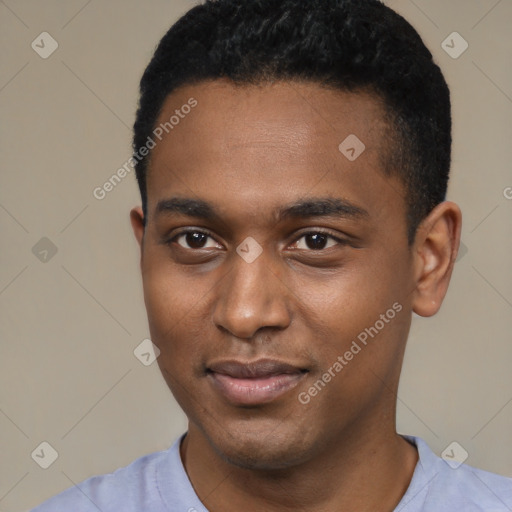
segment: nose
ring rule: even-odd
[[[232,255],[231,269],[225,276],[217,288],[217,296],[213,316],[213,320],[216,326],[229,332],[234,336],[241,339],[251,339],[258,331],[266,328],[282,330],[290,324],[291,318],[289,307],[290,292],[277,272],[271,268],[269,258],[267,258],[264,251],[255,261],[248,263],[236,254]]]

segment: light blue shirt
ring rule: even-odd
[[[138,459],[127,466],[107,475],[92,477],[54,497],[30,512],[208,512],[197,496],[185,471],[179,452],[181,437],[167,450],[151,454]],[[394,512],[512,512],[512,479],[479,470],[463,464],[454,469],[444,460],[434,454],[423,440],[417,437],[403,436],[418,447],[419,457],[409,488]]]

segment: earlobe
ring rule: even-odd
[[[142,249],[144,233],[145,225],[144,215],[141,207],[134,207],[130,212],[130,219],[133,231],[140,248]]]
[[[435,314],[439,309],[446,294],[450,280],[459,246],[462,217],[459,207],[455,203],[449,202],[443,202],[434,208],[421,224],[418,229],[414,245],[415,269],[416,267],[414,296],[413,303],[413,311],[419,315],[427,317]]]

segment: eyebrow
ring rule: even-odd
[[[364,209],[349,202],[338,198],[323,197],[321,198],[309,198],[305,200],[299,200],[278,209],[275,213],[275,217],[278,222],[289,218],[302,218],[327,217],[353,219],[365,217],[369,216],[368,212]],[[156,207],[156,215],[175,214],[182,215],[199,219],[212,221],[221,219],[220,214],[216,210],[214,206],[204,200],[196,199],[175,197],[159,201]]]
[[[219,215],[211,205],[205,201],[196,199],[176,197],[159,201],[155,211],[156,215],[167,214],[177,214],[201,219],[208,220],[219,220]]]
[[[369,216],[368,212],[362,208],[342,199],[334,198],[312,198],[310,199],[297,201],[278,210],[277,215],[278,222],[279,221],[289,218],[328,217],[343,218],[353,219]]]

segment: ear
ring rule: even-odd
[[[139,245],[141,252],[141,257],[142,259],[143,237],[144,239],[145,222],[144,215],[141,207],[134,207],[130,212],[130,219],[133,231],[136,239]]]
[[[443,202],[435,207],[419,226],[416,235],[414,244],[415,272],[415,285],[412,304],[414,312],[421,316],[428,317],[434,315],[439,309],[446,294],[459,247],[462,218],[461,210],[454,202]]]

